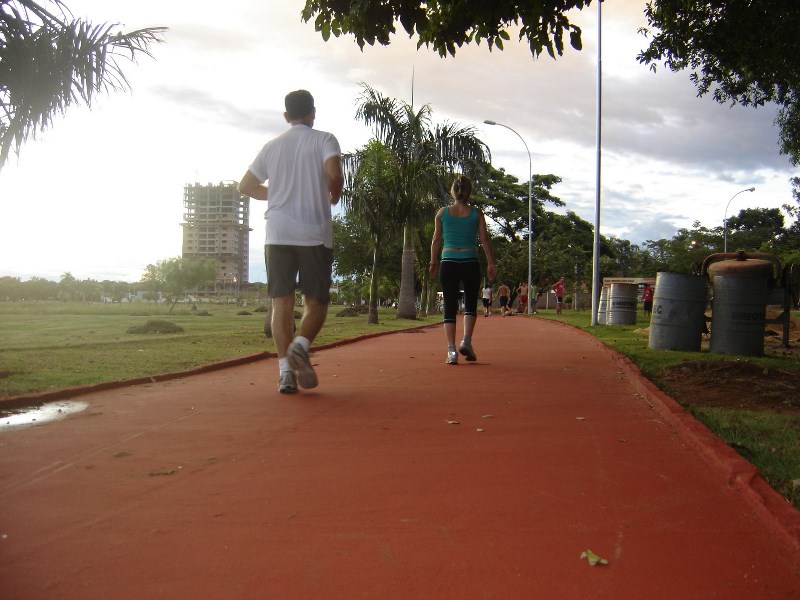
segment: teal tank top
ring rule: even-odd
[[[442,213],[443,243],[443,248],[471,248],[472,252],[464,252],[442,251],[442,259],[468,259],[477,258],[477,249],[476,244],[477,238],[478,222],[477,209],[473,206],[469,215],[462,217],[454,217],[450,215],[448,207]]]

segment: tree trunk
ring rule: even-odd
[[[427,310],[428,314],[432,314],[436,312],[436,302],[438,289],[437,280],[435,279],[430,279],[429,281],[427,301]]]
[[[379,324],[378,313],[377,298],[378,276],[378,247],[379,241],[376,235],[374,242],[373,263],[371,277],[369,303],[368,324]]]
[[[430,278],[426,268],[423,273],[422,280],[422,286],[420,298],[420,306],[419,317],[426,317],[428,314],[428,305],[427,300],[429,292],[430,284]]]
[[[416,319],[416,310],[414,294],[415,275],[414,260],[413,227],[409,225],[404,225],[404,234],[401,277],[401,284],[397,314],[397,318],[410,319]]]

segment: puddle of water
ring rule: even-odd
[[[35,425],[56,421],[66,418],[69,414],[73,414],[84,410],[88,407],[88,403],[75,401],[60,401],[45,404],[41,406],[9,411],[9,414],[4,414],[0,419],[0,429],[22,426]]]

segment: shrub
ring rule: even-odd
[[[148,320],[145,324],[141,325],[133,326],[127,329],[127,333],[132,334],[163,333],[180,333],[184,332],[183,327],[167,321],[161,320]]]

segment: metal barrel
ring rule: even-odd
[[[649,348],[665,350],[700,351],[703,331],[705,327],[705,311],[707,300],[707,279],[702,276],[663,272],[658,272],[656,279],[649,335]]]
[[[631,325],[636,323],[636,318],[638,287],[636,284],[624,283],[611,283],[608,299],[608,314],[607,321],[609,325]]]
[[[598,307],[597,320],[598,324],[607,324],[607,309],[609,286],[603,286],[600,295],[598,303]]]
[[[750,278],[714,276],[713,281],[713,290],[710,352],[715,353],[755,356],[762,356],[764,352],[764,342],[766,318],[766,307],[768,292],[768,281],[764,278]]]

